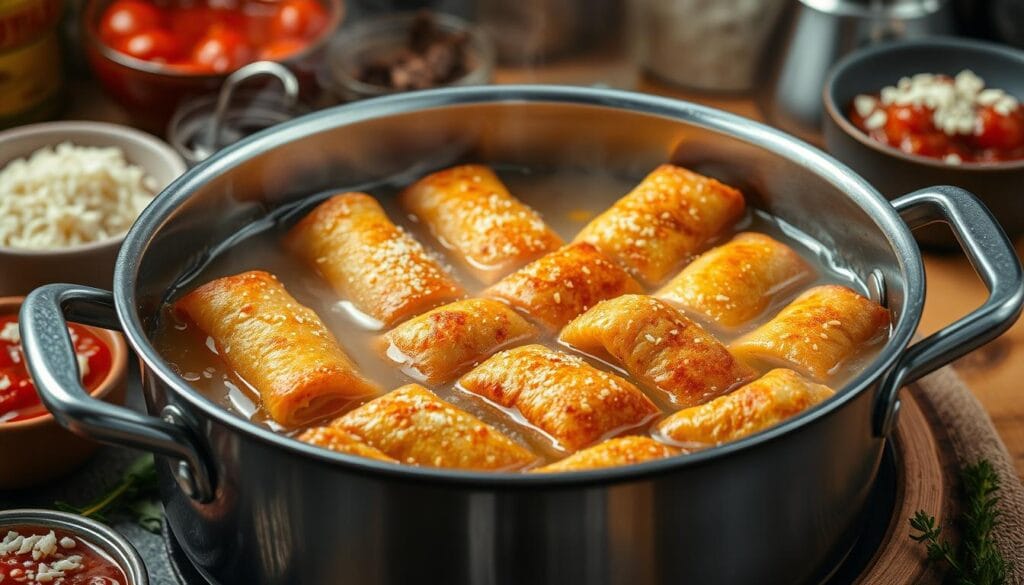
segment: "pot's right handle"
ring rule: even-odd
[[[105,443],[136,448],[168,457],[178,462],[174,470],[178,483],[189,496],[201,502],[212,500],[214,492],[212,467],[208,466],[195,433],[181,421],[171,417],[164,419],[149,416],[92,398],[80,382],[77,362],[66,319],[107,329],[119,329],[111,293],[90,287],[62,284],[51,284],[39,288],[30,293],[23,303],[19,316],[21,340],[27,364],[41,399],[60,425],[79,435]]]
[[[955,187],[941,186],[920,190],[891,201],[911,230],[936,222],[948,223],[971,263],[989,291],[989,296],[979,308],[908,348],[880,385],[875,417],[875,431],[878,436],[887,436],[894,425],[899,404],[898,395],[900,388],[926,375],[992,340],[1010,327],[1020,314],[1024,297],[1024,273],[1013,246],[1000,226],[986,207],[970,192]]]

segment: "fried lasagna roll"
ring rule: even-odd
[[[565,450],[576,451],[616,432],[641,425],[659,411],[646,395],[626,380],[593,367],[581,358],[533,344],[499,352],[460,379],[459,384],[463,389],[483,397],[504,408],[514,408],[530,423],[550,436]]]
[[[383,336],[383,345],[386,357],[414,370],[418,376],[431,383],[441,383],[455,378],[471,366],[502,348],[532,339],[538,334],[537,329],[505,303],[489,299],[466,299],[442,306],[405,322]]]
[[[474,273],[485,284],[492,283],[500,277],[561,246],[562,240],[544,222],[537,213],[514,197],[490,168],[479,165],[463,165],[436,172],[421,179],[403,191],[400,197],[402,206],[429,227],[434,236],[453,251]]]
[[[699,406],[686,409],[673,414],[658,424],[657,429],[664,436],[684,444],[705,445],[714,445],[735,440],[769,428],[823,401],[835,393],[832,389],[824,385],[812,382],[792,370],[784,369],[773,369],[755,381],[745,385],[731,393]]]
[[[379,450],[363,443],[359,438],[343,429],[338,428],[321,426],[308,429],[298,437],[301,441],[337,452],[352,455],[394,463],[398,463],[396,460],[386,455]]]
[[[175,308],[213,339],[220,357],[247,383],[260,394],[263,409],[281,425],[294,426],[332,414],[351,399],[378,394],[380,389],[360,375],[352,362],[314,311],[300,304],[273,275],[262,271],[251,271],[214,280],[195,289],[176,302]]]
[[[741,192],[718,181],[670,164],[662,164],[629,193],[583,228],[574,240],[592,243],[608,256],[625,267],[644,284],[656,285],[694,255],[707,240],[734,223],[743,214],[745,203]]]
[[[824,381],[838,365],[857,354],[861,348],[877,339],[889,327],[890,317],[886,309],[846,287],[838,285],[824,285],[810,289],[802,294],[769,321],[733,343],[731,347],[734,354],[752,364],[763,364],[790,367],[819,381]]]
[[[754,377],[753,370],[736,360],[724,346],[679,310],[662,300],[642,295],[625,295],[598,304],[565,327],[559,339],[585,353],[617,362],[644,384],[666,392],[674,402],[683,406],[691,406],[703,403]]]
[[[738,235],[726,244],[702,254],[658,292],[656,296],[678,303],[687,310],[727,327],[739,326],[760,315],[777,295],[790,291],[794,286],[812,277],[814,272],[808,263],[790,247],[764,234],[747,232]]]
[[[555,463],[532,470],[532,472],[564,472],[624,466],[667,457],[681,453],[679,449],[666,445],[648,437],[636,436],[626,436],[608,440],[573,454]]]
[[[497,430],[468,413],[445,402],[418,384],[409,384],[394,390],[336,419],[330,425],[356,436],[363,442],[399,462],[423,466],[483,470],[512,470],[535,462],[536,456]]]
[[[328,199],[295,225],[285,238],[285,246],[319,272],[338,294],[350,301],[359,310],[386,326],[463,295],[462,289],[441,266],[418,242],[389,220],[378,202],[371,196],[361,193],[345,193]]]
[[[601,301],[624,294],[643,292],[641,286],[625,271],[607,258],[590,243],[573,243],[544,256],[503,279],[485,291],[485,295],[501,298],[521,309],[553,331],[557,331],[575,317]]]

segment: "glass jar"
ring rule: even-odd
[[[57,28],[63,6],[62,0],[0,0],[0,69],[3,73],[0,77],[0,129],[55,118],[60,111],[63,76]]]

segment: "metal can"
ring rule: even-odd
[[[63,0],[0,0],[0,129],[54,118],[60,111],[63,80],[60,47],[57,30],[63,7]]]

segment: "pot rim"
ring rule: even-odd
[[[886,199],[854,171],[816,148],[785,133],[749,119],[685,101],[619,90],[551,85],[504,85],[494,86],[442,88],[381,97],[315,112],[265,130],[227,147],[178,178],[154,199],[127,233],[115,265],[114,294],[116,312],[128,342],[155,377],[169,388],[171,393],[211,419],[254,440],[348,472],[433,483],[486,488],[530,488],[611,483],[629,481],[702,465],[780,438],[839,409],[866,390],[894,364],[910,341],[919,323],[924,297],[924,270],[920,253],[909,229]],[[209,400],[176,374],[153,347],[135,308],[140,306],[136,293],[139,264],[153,237],[178,207],[209,180],[264,151],[314,133],[382,117],[453,106],[521,103],[560,103],[588,107],[616,109],[683,122],[736,138],[807,167],[848,195],[873,218],[896,255],[907,294],[889,341],[878,356],[832,398],[770,429],[736,441],[680,457],[672,457],[629,466],[556,474],[532,474],[441,469],[398,465],[338,453],[306,444],[241,418]]]

